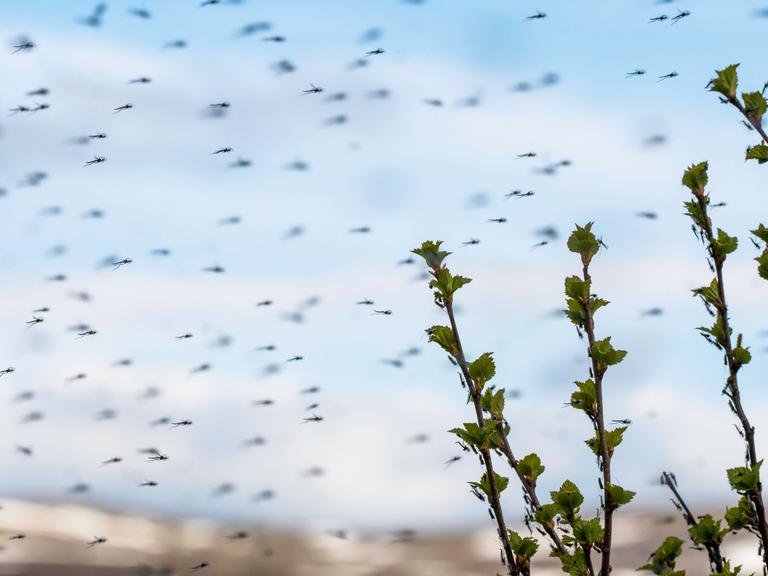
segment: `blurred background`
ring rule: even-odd
[[[596,463],[583,441],[592,434],[587,419],[565,406],[575,381],[588,376],[584,346],[563,316],[562,278],[580,270],[564,243],[574,223],[591,222],[608,247],[593,264],[594,289],[612,303],[599,317],[598,333],[630,353],[605,381],[608,417],[633,421],[613,464],[616,481],[639,494],[622,513],[620,566],[634,570],[666,535],[685,531],[658,478],[663,469],[675,471],[683,494],[697,511],[719,513],[735,502],[723,470],[742,464],[742,442],[720,391],[727,374],[720,355],[694,331],[710,319],[689,291],[711,280],[703,252],[682,213],[684,167],[708,158],[716,224],[742,240],[726,271],[733,323],[751,347],[755,361],[741,373],[743,397],[757,429],[758,451],[766,445],[766,283],[757,277],[747,231],[768,218],[764,167],[743,161],[744,149],[758,140],[705,86],[715,69],[737,61],[744,90],[760,90],[766,80],[761,51],[768,7],[760,2],[634,0],[622,3],[482,0],[226,0],[108,1],[5,0],[0,7],[0,312],[0,369],[15,368],[0,378],[0,524],[2,543],[0,574],[37,573],[35,564],[62,563],[83,574],[172,568],[184,572],[206,560],[211,574],[330,572],[356,574],[494,573],[499,555],[486,511],[466,485],[481,474],[476,458],[462,452],[447,430],[471,417],[454,368],[438,348],[427,345],[423,328],[444,321],[409,250],[427,239],[444,239],[453,272],[474,278],[458,297],[460,330],[468,355],[495,352],[498,385],[506,388],[511,444],[520,455],[536,450],[547,469],[539,484],[543,495],[569,477],[583,488],[588,509],[599,506]],[[504,502],[511,524],[523,522],[523,503],[515,486]],[[746,541],[735,555],[751,567],[755,552]],[[702,555],[693,554],[686,565],[694,574]],[[86,547],[97,536],[109,542]]]

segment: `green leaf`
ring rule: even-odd
[[[452,299],[453,294],[463,286],[471,282],[471,279],[459,275],[453,276],[447,268],[440,268],[436,273],[434,279],[430,281],[429,286],[438,291],[443,301],[447,302]]]
[[[759,483],[759,470],[762,464],[762,459],[753,467],[739,467],[728,469],[727,474],[728,480],[732,488],[739,493],[744,493],[757,492],[757,487]]]
[[[750,159],[757,160],[759,164],[763,164],[768,162],[768,145],[761,143],[747,148],[745,159],[749,161]]]
[[[768,244],[768,229],[763,224],[759,224],[757,229],[751,231],[751,233],[759,239]]]
[[[483,491],[491,500],[492,496],[491,487],[487,473],[484,473],[480,482],[468,482],[473,488]],[[495,486],[498,494],[501,494],[507,487],[509,482],[508,478],[499,475],[494,472],[494,476]]]
[[[503,412],[505,404],[504,389],[494,390],[493,387],[489,387],[482,396],[481,401],[481,408],[492,415],[494,419],[501,420],[503,416]]]
[[[719,546],[728,530],[727,528],[721,528],[721,520],[716,521],[709,513],[699,519],[695,525],[690,527],[688,531],[691,538],[696,545],[703,545],[708,546],[710,545]]]
[[[711,79],[708,86],[710,91],[717,92],[729,99],[736,97],[738,86],[738,80],[737,69],[740,64],[732,64],[721,70],[716,71],[716,77]]]
[[[692,165],[685,170],[682,180],[682,184],[689,188],[691,192],[698,196],[703,195],[706,186],[708,182],[708,176],[707,172],[708,168],[708,162],[705,161],[700,163]]]
[[[429,337],[429,341],[436,343],[447,352],[454,357],[458,354],[458,348],[453,331],[449,326],[435,325],[425,330]]]
[[[724,260],[726,255],[735,251],[738,246],[738,238],[730,236],[721,229],[717,228],[717,238],[712,242],[715,255]]]
[[[719,572],[714,572],[709,576],[739,576],[741,571],[742,567],[741,565],[731,568],[729,561],[725,560],[723,563],[723,570]]]
[[[569,297],[585,303],[589,297],[589,292],[590,288],[589,283],[577,276],[573,275],[565,278],[565,294]]]
[[[551,553],[561,561],[562,567],[562,571],[570,576],[589,576],[590,572],[589,571],[584,552],[582,549],[578,549],[572,554],[565,553],[565,554],[555,551]]]
[[[768,280],[768,248],[761,255],[755,258],[758,263],[758,273],[761,278]]]
[[[540,457],[536,453],[531,453],[518,461],[518,471],[526,480],[530,484],[535,488],[538,477],[545,471],[545,467],[541,463]]]
[[[595,383],[591,378],[585,381],[576,381],[575,384],[579,389],[571,394],[570,406],[583,411],[589,415],[595,416],[597,413],[597,395]]]
[[[539,546],[537,540],[531,537],[522,537],[516,532],[508,529],[508,536],[510,547],[515,555],[516,556],[529,560],[534,556],[537,551]]]
[[[604,532],[600,522],[599,518],[595,518],[588,520],[578,519],[573,522],[573,536],[576,542],[588,549],[595,545],[601,544],[603,540]]]
[[[636,494],[634,491],[624,489],[624,488],[616,484],[611,484],[608,486],[609,502],[611,509],[615,509],[621,506],[628,504],[633,499]]]
[[[731,531],[738,531],[748,527],[753,527],[757,526],[757,518],[754,507],[748,497],[742,496],[737,505],[731,508],[727,508],[725,514],[725,519]]]
[[[589,222],[583,227],[576,225],[576,229],[572,232],[567,242],[568,249],[572,252],[580,254],[584,263],[587,264],[599,250],[600,246],[599,242],[596,237],[591,231],[593,223]]]
[[[610,341],[611,337],[606,338],[595,342],[591,349],[591,356],[596,362],[605,366],[609,366],[617,364],[621,362],[627,354],[626,351],[614,349]]]
[[[703,228],[705,224],[706,217],[699,202],[695,200],[683,202],[686,209],[686,213],[698,227]],[[707,206],[709,203],[709,198],[705,195],[701,196]]]
[[[467,444],[474,446],[481,450],[491,450],[501,445],[503,440],[497,428],[496,421],[492,420],[486,420],[482,428],[477,423],[471,422],[464,423],[464,428],[455,428],[448,431],[456,435]]]
[[[468,365],[469,374],[475,384],[476,388],[480,391],[482,390],[486,382],[493,378],[495,374],[495,364],[491,353],[488,352],[483,354],[471,363]]]
[[[554,520],[558,513],[558,509],[557,504],[552,503],[542,505],[542,506],[534,512],[534,520],[541,525],[550,529],[554,524]]]
[[[672,576],[676,574],[684,574],[684,572],[674,572],[677,558],[681,555],[683,541],[679,538],[670,535],[664,541],[650,557],[648,563],[637,569],[641,571],[648,571],[660,576]]]
[[[715,278],[711,281],[710,285],[691,290],[695,296],[699,296],[702,300],[718,308],[720,302],[719,289],[719,285],[717,279]]]
[[[422,243],[421,247],[411,250],[411,252],[423,258],[431,269],[436,270],[440,268],[444,259],[452,253],[440,250],[443,241],[426,241]]]
[[[759,124],[762,120],[763,116],[768,109],[768,103],[762,93],[758,91],[747,93],[742,93],[742,98],[745,110],[748,116]]]
[[[751,360],[751,354],[749,351],[748,347],[743,347],[742,342],[742,334],[737,335],[737,344],[735,348],[733,348],[732,353],[736,370],[740,369],[744,365],[748,364]]]
[[[569,480],[565,480],[559,490],[550,492],[553,502],[557,507],[558,512],[565,517],[568,522],[572,523],[584,499],[577,486]]]
[[[609,456],[610,458],[613,454],[614,450],[623,440],[623,434],[627,429],[626,425],[612,430],[606,430],[605,432],[606,444]],[[585,442],[592,450],[595,455],[598,455],[600,450],[600,443],[596,432],[596,436],[585,441]]]

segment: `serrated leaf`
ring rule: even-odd
[[[758,272],[759,276],[765,280],[768,280],[768,248],[759,256],[754,259],[758,262]]]
[[[717,228],[717,236],[712,242],[715,255],[723,259],[729,254],[735,251],[738,246],[738,238],[730,236],[721,229]]]
[[[516,532],[508,529],[508,540],[511,548],[516,557],[521,557],[524,559],[529,561],[534,556],[538,549],[539,545],[536,539],[531,537],[522,537]]]
[[[435,325],[425,330],[429,337],[429,341],[436,343],[444,350],[453,356],[458,355],[458,349],[453,331],[449,326]]]
[[[494,390],[492,386],[486,390],[481,399],[481,405],[482,409],[492,415],[494,419],[499,420],[502,418],[505,402],[505,389]]]
[[[606,447],[607,447],[609,458],[613,455],[614,450],[623,440],[623,434],[627,429],[626,425],[621,427],[618,427],[612,430],[605,430]],[[595,455],[598,455],[600,451],[600,442],[596,432],[596,436],[584,441],[592,450]]]
[[[611,337],[606,338],[595,342],[591,349],[592,358],[597,362],[605,366],[609,366],[617,364],[621,362],[627,354],[627,351],[614,349],[611,343]]]
[[[745,493],[756,492],[759,481],[759,471],[762,464],[762,459],[753,467],[736,467],[727,470],[728,481],[733,489],[740,493]]]
[[[710,80],[709,85],[709,90],[712,91],[717,92],[730,99],[735,97],[738,89],[738,80],[737,69],[740,64],[732,64],[721,70],[716,71],[716,77]]]
[[[589,415],[593,416],[597,414],[597,393],[595,383],[591,378],[585,381],[576,381],[575,384],[579,389],[571,394],[570,405],[575,408],[583,411]]]
[[[688,531],[691,538],[696,545],[715,546],[719,546],[728,530],[721,527],[721,520],[715,520],[709,513],[697,520],[696,525],[690,527]]]
[[[689,188],[691,192],[697,195],[703,195],[706,186],[708,182],[708,162],[706,161],[692,165],[685,170],[682,180],[682,184]]]
[[[573,536],[576,542],[588,549],[594,546],[602,543],[604,532],[600,522],[599,518],[593,518],[589,520],[578,519],[573,522]]]
[[[580,506],[583,502],[583,497],[577,486],[569,480],[565,480],[558,491],[549,492],[553,502],[557,507],[558,512],[571,524],[578,512]]]
[[[768,162],[768,145],[761,143],[752,146],[747,148],[745,156],[745,160],[757,160],[759,164],[763,164]]]
[[[748,527],[755,527],[757,522],[757,518],[753,504],[746,496],[742,496],[737,505],[731,508],[727,508],[725,514],[725,519],[731,531],[738,531]]]
[[[764,224],[759,224],[755,230],[751,230],[751,234],[755,236],[759,239],[768,244],[768,228],[763,225]]]
[[[583,227],[576,225],[575,229],[571,234],[567,242],[568,249],[572,252],[580,254],[584,263],[588,263],[592,258],[599,251],[600,245],[595,235],[591,231],[593,223],[589,222]]]
[[[493,378],[495,374],[495,364],[491,353],[487,352],[478,357],[478,358],[469,364],[468,368],[470,377],[471,377],[478,391],[482,391],[484,384]]]
[[[479,482],[468,482],[469,485],[476,489],[480,490],[488,496],[489,500],[493,497],[491,487],[487,473],[484,473]],[[507,487],[509,482],[508,478],[499,475],[494,472],[494,483],[498,494],[501,494]]]
[[[627,504],[633,499],[636,494],[634,491],[624,489],[624,488],[616,484],[610,484],[608,487],[609,501],[611,508],[614,509]]]
[[[540,458],[537,454],[531,453],[518,461],[518,471],[526,480],[530,484],[535,488],[538,477],[545,471],[545,466],[542,465]]]
[[[584,281],[581,277],[573,275],[565,278],[565,292],[568,297],[582,302],[586,302],[589,296],[589,283]]]
[[[742,98],[746,114],[757,123],[760,124],[763,116],[768,109],[768,103],[762,93],[758,91],[747,93],[742,93]]]
[[[431,269],[436,270],[440,268],[444,259],[452,253],[440,250],[443,241],[426,241],[418,248],[411,250],[411,252],[423,258]]]
[[[660,576],[671,576],[674,574],[679,574],[679,572],[675,572],[676,560],[681,555],[683,541],[679,538],[670,535],[664,541],[649,558],[649,562],[637,569],[643,571],[648,571]]]

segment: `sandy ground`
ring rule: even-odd
[[[55,506],[5,501],[0,516],[0,575],[61,576],[195,574],[236,576],[255,575],[372,576],[493,575],[501,571],[495,537],[491,529],[461,534],[417,534],[407,541],[399,541],[390,534],[382,535],[281,533],[262,528],[229,527],[205,521],[158,521],[72,506]],[[632,574],[664,537],[672,534],[685,537],[685,528],[681,518],[671,514],[619,514],[614,549],[614,575],[621,576]],[[746,572],[760,569],[756,546],[749,537],[733,536],[726,541],[726,553],[737,563],[743,563]],[[705,553],[687,548],[679,566],[692,575],[707,574]],[[541,576],[562,574],[557,563],[541,552],[534,561],[534,575]],[[108,538],[106,543],[88,546],[96,535]],[[240,538],[232,538],[238,530],[248,532]],[[191,569],[205,562],[209,565],[196,571]],[[26,538],[9,540],[17,534],[24,534]]]

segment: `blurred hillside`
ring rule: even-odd
[[[0,532],[4,541],[0,555],[0,575],[59,576],[110,576],[190,573],[193,568],[207,562],[208,566],[194,572],[215,575],[241,576],[256,574],[267,576],[309,574],[335,576],[409,576],[495,574],[499,569],[498,552],[493,532],[439,533],[356,534],[352,532],[320,533],[283,533],[258,527],[228,526],[208,521],[162,521],[69,505],[36,504],[19,501],[5,501],[0,512]],[[672,513],[619,514],[615,542],[615,576],[629,576],[668,534],[685,537],[683,520]],[[727,540],[726,551],[736,562],[743,563],[746,571],[759,569],[755,548],[749,538],[738,536]],[[687,549],[680,564],[692,575],[702,574],[706,568],[705,553]],[[562,574],[556,563],[541,554],[535,561],[537,576]],[[107,542],[88,547],[96,537],[107,538]],[[22,533],[26,538],[8,540]]]

